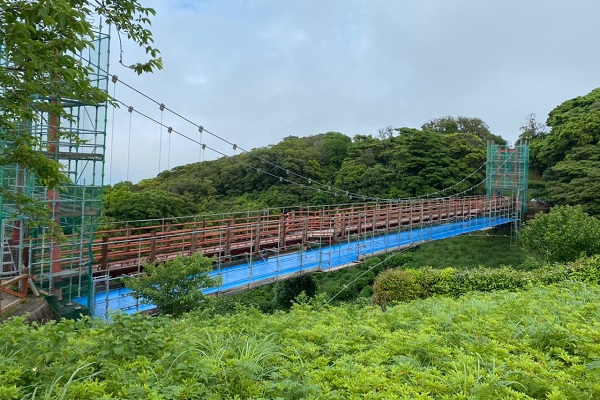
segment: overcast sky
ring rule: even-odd
[[[111,73],[173,110],[246,150],[274,144],[289,135],[306,136],[335,130],[351,137],[357,134],[375,134],[383,127],[419,127],[428,120],[448,115],[482,118],[493,132],[514,143],[528,114],[533,113],[544,123],[549,111],[565,100],[586,94],[600,85],[600,1],[596,0],[380,0],[273,0],[247,1],[141,0],[158,11],[152,26],[156,46],[161,50],[165,69],[139,77],[117,64],[117,48],[113,46]],[[134,182],[156,176],[159,170],[160,127],[134,114],[132,118],[130,167],[127,171],[129,116],[124,109],[115,111],[114,126],[109,112],[106,184],[128,179]],[[170,157],[167,131],[163,129],[160,169],[199,161],[202,156],[198,145],[172,135]],[[160,121],[161,113],[156,105],[118,84],[115,97]],[[163,123],[199,140],[198,129],[165,111]],[[203,142],[231,156],[232,147],[204,133]],[[143,54],[126,44],[125,62],[138,62]],[[206,149],[203,158],[212,160],[218,155]]]

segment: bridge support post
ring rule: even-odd
[[[410,240],[412,243],[413,239],[413,227],[414,223],[413,218],[414,204],[410,204],[410,203],[408,204],[410,208],[409,211],[409,218],[410,236]]]
[[[156,231],[153,231],[152,234],[150,244],[150,250],[149,259],[149,263],[154,263],[156,259]]]
[[[391,202],[388,202],[386,206],[385,226],[386,234],[389,232],[390,226],[390,216]]]
[[[230,254],[231,239],[232,233],[232,221],[230,220],[228,221],[227,222],[226,231],[225,244],[224,255],[228,257]]]
[[[302,246],[303,248],[308,240],[308,230],[309,222],[308,217],[304,217],[303,221],[302,234]]]
[[[103,236],[102,238],[101,253],[101,268],[104,272],[108,270],[108,236]]]
[[[278,242],[279,242],[278,248],[284,248],[286,247],[286,243],[285,239],[286,235],[286,219],[285,214],[281,214],[279,220],[279,238]]]
[[[254,251],[258,253],[261,249],[260,250],[261,234],[261,216],[259,215],[256,220],[255,236],[255,240]]]
[[[128,239],[131,235],[131,227],[127,224],[125,231],[125,235]],[[127,240],[127,246],[125,247],[125,251],[128,252],[130,251],[129,242],[129,240]]]
[[[364,232],[364,237],[366,240],[367,236],[368,227],[369,215],[369,209],[368,205],[365,205],[364,208],[364,226],[363,224]]]
[[[340,236],[341,226],[341,215],[339,212],[339,207],[337,207],[334,213],[333,222],[332,237],[330,240],[330,244],[337,243],[338,243],[338,237]]]
[[[358,216],[357,233],[359,240],[362,233],[362,222],[363,214],[361,213],[359,213]]]
[[[193,230],[191,234],[190,251],[190,255],[191,255],[195,254],[196,250],[197,231]]]
[[[204,243],[206,236],[206,229],[205,231],[206,223],[204,219],[201,221],[200,222],[200,228],[199,233],[200,231],[199,240],[199,244],[201,248],[204,247]]]

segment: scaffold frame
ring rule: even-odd
[[[72,118],[60,120],[53,115],[41,112],[37,121],[25,121],[21,123],[24,132],[36,138],[39,146],[35,149],[61,164],[68,181],[58,189],[48,189],[30,172],[17,165],[0,165],[0,178],[3,190],[7,192],[20,192],[29,197],[47,204],[49,215],[58,225],[67,239],[63,242],[56,239],[59,235],[47,227],[30,227],[26,216],[18,214],[15,204],[5,198],[0,198],[1,216],[0,242],[2,246],[3,262],[0,274],[5,276],[20,274],[26,266],[36,280],[35,284],[44,292],[55,295],[68,304],[73,297],[87,292],[91,285],[91,262],[84,256],[89,254],[95,231],[102,212],[108,103],[88,104],[75,99],[34,98],[38,102],[58,101]],[[89,41],[91,45],[73,56],[89,70],[88,77],[93,87],[108,94],[109,76],[110,37],[99,24]],[[0,47],[0,62],[4,67],[9,65]],[[2,146],[10,146],[9,142]]]
[[[523,217],[527,212],[528,192],[529,156],[529,145],[525,143],[520,144],[513,147],[505,145],[499,145],[492,143],[488,143],[487,150],[486,173],[486,192],[487,196],[507,196],[514,197],[516,201],[513,229],[513,244],[516,240],[516,233],[521,226]]]

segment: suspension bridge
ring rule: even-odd
[[[215,269],[212,274],[221,278],[221,286],[203,290],[208,294],[222,295],[244,290],[307,273],[331,271],[355,265],[365,257],[395,251],[429,241],[442,239],[515,222],[519,206],[512,197],[473,196],[469,197],[323,207],[319,209],[294,209],[284,213],[268,210],[237,215],[231,215],[226,218],[164,223],[138,228],[128,227],[103,231],[114,236],[97,240],[92,248],[95,262],[92,268],[100,273],[93,281],[91,296],[76,297],[72,300],[85,306],[89,304],[95,315],[103,315],[115,309],[133,312],[153,308],[148,305],[140,305],[131,295],[129,290],[118,286],[118,279],[111,278],[122,273],[140,272],[144,262],[161,262],[179,255],[185,256],[199,252],[214,258]],[[86,271],[70,271],[80,275]]]
[[[271,167],[269,172],[252,164],[240,162],[257,174],[267,174],[283,184],[295,185],[303,189],[320,191],[353,200],[347,203],[314,207],[294,207],[216,215],[100,224],[106,157],[108,103],[92,105],[69,99],[61,103],[74,117],[69,121],[56,121],[55,116],[47,114],[27,125],[27,132],[39,140],[39,150],[63,165],[70,182],[59,189],[48,189],[42,186],[32,173],[18,165],[2,165],[0,174],[3,189],[22,194],[46,203],[55,226],[29,227],[27,216],[18,214],[19,206],[7,198],[0,198],[2,211],[0,234],[2,249],[0,312],[6,307],[6,297],[22,298],[29,287],[43,292],[78,312],[85,306],[92,315],[103,315],[112,310],[136,312],[153,306],[138,304],[129,291],[119,286],[122,274],[142,273],[144,263],[159,263],[175,257],[200,253],[214,259],[213,275],[221,276],[221,286],[205,289],[205,293],[220,295],[243,290],[306,273],[325,272],[352,266],[366,257],[505,224],[518,227],[527,197],[528,148],[524,144],[514,148],[488,144],[485,180],[467,189],[447,195],[457,184],[430,194],[427,198],[383,199],[355,193],[313,180],[245,150],[167,107],[161,102],[123,82],[108,72],[108,35],[98,34],[93,40],[95,54],[88,50],[77,56],[88,66],[98,88],[108,93],[109,83],[122,84],[156,106],[161,118],[155,118],[115,98],[129,115],[129,138],[134,114],[153,122],[160,128],[161,144],[163,128],[169,133],[169,158],[171,135],[175,134],[205,150],[211,150],[221,157],[234,157],[237,151],[246,152]],[[194,133],[183,133],[162,122],[165,111],[193,126]],[[205,144],[204,133],[227,145],[234,155]],[[62,142],[58,131],[67,132],[73,140]],[[66,240],[58,240],[55,229],[62,229]],[[130,144],[127,148],[127,175],[129,175]],[[479,169],[457,182],[463,183]],[[112,170],[112,149],[108,171]]]

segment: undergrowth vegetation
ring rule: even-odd
[[[436,268],[458,267],[463,268],[475,268],[480,267],[495,268],[508,265],[517,267],[526,261],[526,254],[520,243],[514,244],[511,240],[511,230],[498,228],[493,230],[484,232],[478,232],[471,235],[464,235],[424,244],[417,247],[409,252],[411,258],[407,263],[408,267],[416,268],[430,266]]]
[[[493,269],[485,268],[480,268],[468,270],[460,270],[452,268],[434,269],[429,267],[418,269],[389,269],[379,274],[373,286],[374,298],[381,306],[439,295],[446,296],[458,296],[475,291],[513,290],[528,288],[534,285],[559,283],[568,280],[573,280],[594,283],[600,283],[600,255],[584,258],[566,265],[558,264],[549,264],[538,266],[529,270],[506,267]]]
[[[262,314],[251,308],[234,314],[209,318],[202,312],[191,313],[179,318],[132,316],[114,316],[112,323],[86,320],[53,323],[33,329],[16,320],[0,326],[0,399],[42,398],[63,399],[201,399],[244,398],[319,399],[443,399],[510,398],[579,399],[600,397],[600,286],[568,281],[558,286],[535,287],[530,290],[511,292],[471,293],[459,298],[442,297],[419,300],[389,308],[384,314],[380,308],[355,304],[335,307],[304,303],[294,305],[289,313]]]

